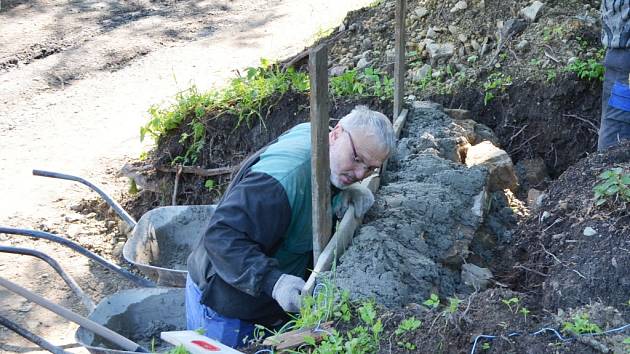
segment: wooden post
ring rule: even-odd
[[[320,45],[312,50],[309,54],[310,92],[311,143],[311,162],[312,176],[311,180],[312,192],[312,218],[313,240],[313,251],[314,263],[316,263],[322,251],[326,246],[329,240],[332,227],[331,194],[330,187],[329,140],[328,92],[327,49],[326,45]]]
[[[394,100],[393,117],[394,121],[398,117],[402,110],[403,97],[404,93],[405,61],[405,24],[406,4],[406,0],[396,0],[395,19],[395,53],[394,76]]]

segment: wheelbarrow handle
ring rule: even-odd
[[[155,287],[156,285],[151,281],[136,275],[118,266],[109,262],[96,254],[91,252],[74,242],[47,232],[33,230],[10,228],[0,226],[0,233],[20,235],[46,239],[66,246],[91,259],[103,266],[124,277],[130,280],[136,284],[143,287]]]
[[[149,352],[145,348],[113,331],[89,319],[79,315],[61,306],[49,301],[42,297],[18,285],[0,277],[0,285],[17,294],[44,307],[49,310],[71,321],[76,323],[108,340],[126,350],[137,352]]]
[[[19,335],[35,344],[44,349],[54,354],[72,354],[52,344],[41,337],[29,331],[23,327],[12,321],[7,318],[0,315],[0,325],[4,326],[13,331]]]
[[[108,195],[100,188],[90,181],[80,177],[71,175],[54,172],[50,171],[38,170],[34,169],[32,172],[33,175],[54,178],[69,180],[79,182],[87,186],[94,191],[99,194],[127,225],[133,229],[137,224],[136,220],[123,209],[121,205],[114,200]]]
[[[41,259],[47,263],[56,271],[81,301],[89,312],[93,312],[95,305],[91,298],[86,295],[76,282],[70,275],[66,273],[56,260],[42,252],[32,249],[14,247],[2,246],[0,244],[0,252],[32,256]]]

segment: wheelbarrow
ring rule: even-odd
[[[125,260],[136,266],[141,272],[150,278],[156,280],[158,285],[180,287],[184,287],[187,275],[186,262],[189,255],[197,244],[206,225],[216,209],[214,205],[185,206],[169,206],[153,209],[143,215],[137,222],[114,200],[98,187],[89,181],[80,177],[49,171],[33,170],[34,175],[68,180],[80,182],[99,194],[126,224],[132,229],[131,236],[126,242],[123,248],[123,256]]]
[[[159,341],[161,331],[183,330],[186,326],[184,288],[139,288],[120,291],[104,299],[96,306],[85,294],[70,275],[68,275],[54,259],[41,252],[30,249],[0,246],[0,252],[4,252],[34,256],[47,262],[62,278],[79,298],[90,313],[86,318],[47,300],[7,280],[0,277],[0,285],[54,312],[63,317],[80,325],[75,334],[76,341],[85,347],[92,353],[129,353],[155,351],[167,350],[170,346]],[[0,315],[0,324],[4,325],[32,342],[53,353],[68,353],[62,349],[57,347]]]

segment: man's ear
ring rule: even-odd
[[[337,124],[329,133],[329,142],[331,143],[337,140],[341,134],[342,134],[343,130],[342,126],[339,124]]]

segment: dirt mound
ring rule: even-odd
[[[628,303],[630,291],[630,276],[627,271],[630,267],[630,214],[622,201],[596,206],[593,190],[601,173],[612,168],[622,168],[627,174],[630,169],[630,142],[606,152],[594,154],[571,167],[548,189],[546,199],[538,211],[519,226],[514,236],[515,244],[508,246],[515,261],[512,265],[518,269],[518,283],[525,289],[532,289],[541,295],[541,306],[552,311],[583,306],[596,301],[619,309],[627,321],[630,320],[630,307]]]

